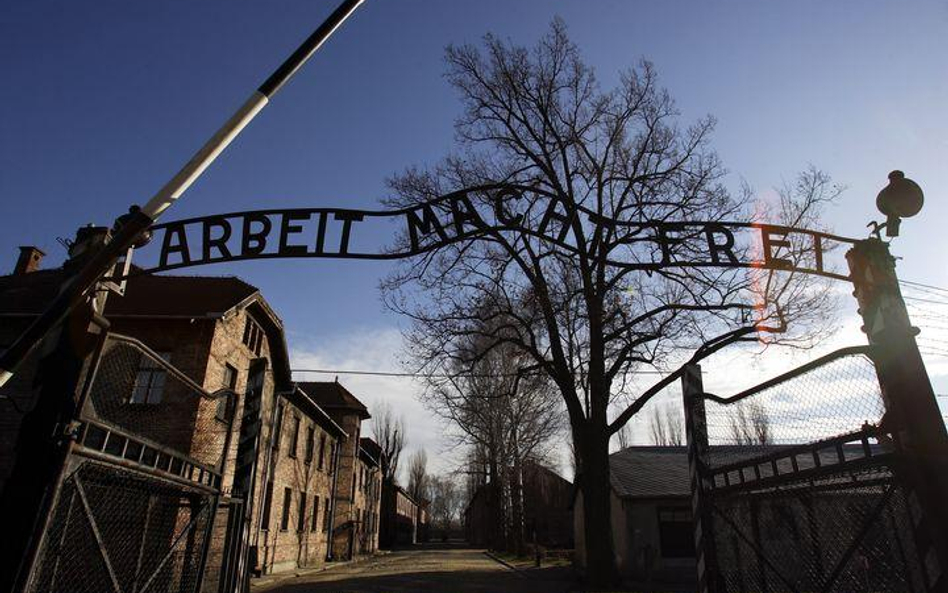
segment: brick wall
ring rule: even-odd
[[[269,477],[262,486],[264,491],[258,499],[262,512],[259,516],[259,559],[264,572],[269,573],[305,566],[317,566],[325,562],[328,538],[326,515],[332,484],[332,464],[331,453],[337,440],[303,410],[281,397],[281,407],[278,412],[282,419],[276,447],[271,450]],[[312,430],[312,459],[307,455],[310,430]],[[269,490],[269,512],[265,508]],[[300,500],[306,501],[301,509]]]

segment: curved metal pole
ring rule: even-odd
[[[50,332],[64,320],[68,314],[84,300],[88,291],[109,270],[116,260],[139,240],[145,232],[200,176],[204,171],[230,143],[254,118],[283,86],[364,0],[344,0],[328,18],[264,81],[226,122],[164,186],[140,209],[135,208],[114,235],[66,285],[50,305],[0,357],[0,387],[9,380],[18,367]]]

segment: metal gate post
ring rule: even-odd
[[[23,417],[15,448],[16,456],[12,472],[0,498],[0,522],[4,527],[4,535],[0,540],[0,591],[21,591],[27,587],[35,559],[44,538],[50,515],[59,492],[74,436],[73,425],[82,404],[82,396],[90,383],[107,333],[108,323],[98,312],[103,310],[107,292],[97,289],[81,307],[73,310],[59,328],[43,345],[44,350],[34,378],[35,406]],[[66,262],[66,269],[72,269],[105,240],[107,229],[88,227],[80,229],[73,249],[79,253]]]
[[[918,331],[911,326],[895,272],[895,260],[889,252],[888,244],[877,238],[870,238],[859,242],[846,255],[865,332],[876,351],[874,356],[883,399],[886,409],[882,425],[892,431],[903,461],[897,469],[907,483],[910,512],[929,591],[948,591],[948,491],[948,437],[929,378],[915,340]]]
[[[688,455],[692,496],[692,511],[694,530],[697,571],[697,593],[721,593],[725,591],[718,566],[713,533],[713,523],[711,502],[708,495],[710,488],[706,475],[707,457],[709,449],[701,369],[699,365],[693,364],[685,367],[682,377],[683,406],[685,413]]]

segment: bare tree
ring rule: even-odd
[[[757,443],[763,445],[772,444],[772,435],[770,427],[770,418],[762,404],[756,402],[750,406],[750,418],[754,437]]]
[[[423,449],[419,449],[412,453],[408,460],[408,493],[419,503],[428,499],[427,452]]]
[[[438,369],[438,374],[429,374],[424,398],[427,407],[451,423],[457,444],[468,448],[469,453],[464,473],[476,479],[465,482],[472,486],[476,483],[487,485],[491,511],[490,544],[494,549],[522,549],[526,538],[523,499],[523,465],[528,462],[547,462],[561,432],[562,420],[559,396],[546,376],[529,368],[530,360],[510,344],[494,345],[482,337],[472,336],[460,347],[448,350],[432,347],[420,334],[412,339],[414,360],[424,359],[429,369]]]
[[[374,438],[381,448],[385,459],[382,467],[384,479],[398,483],[398,469],[400,457],[406,441],[404,422],[404,418],[395,414],[388,402],[383,401],[377,405],[373,411],[372,430]]]
[[[661,408],[655,406],[649,418],[649,429],[651,440],[654,445],[666,445],[667,444],[666,422]]]
[[[631,427],[627,424],[622,426],[620,430],[615,433],[616,438],[617,437],[620,450],[628,448],[631,444],[631,433],[632,435]]]
[[[465,501],[469,503],[475,496],[479,490],[487,485],[488,473],[488,456],[485,448],[481,445],[475,444],[469,448],[463,471],[465,476]]]
[[[445,358],[463,358],[475,336],[483,353],[509,347],[530,362],[525,368],[540,373],[553,383],[564,403],[579,459],[588,573],[594,584],[612,584],[617,581],[609,498],[609,439],[656,394],[680,377],[680,368],[638,395],[610,422],[610,407],[626,390],[637,366],[668,367],[681,361],[696,362],[734,343],[772,344],[797,339],[787,329],[825,322],[828,296],[815,282],[790,273],[715,267],[660,267],[638,274],[621,262],[655,262],[655,243],[639,238],[645,224],[685,220],[752,221],[748,191],[734,197],[721,182],[725,172],[709,143],[715,120],[709,117],[682,128],[672,97],[659,85],[653,65],[644,61],[624,72],[616,89],[603,90],[568,38],[563,24],[558,20],[532,50],[486,36],[483,51],[471,45],[447,48],[448,79],[459,92],[464,108],[455,128],[463,152],[428,170],[411,169],[391,180],[391,205],[414,207],[423,204],[448,227],[476,230],[408,262],[383,283],[387,305],[414,320],[409,342],[423,371],[436,371]],[[835,189],[813,174],[787,193],[786,220],[807,221]],[[455,189],[499,185],[530,189],[500,205],[488,192],[469,192],[462,205],[431,201]],[[707,244],[685,238],[674,246],[679,259],[703,255]],[[407,232],[394,248],[403,249],[417,243],[417,237]],[[791,261],[807,255],[790,247],[778,255]],[[750,246],[734,245],[738,259],[750,260]],[[492,217],[508,223],[488,226],[477,222]],[[432,360],[431,352],[446,353]]]
[[[742,445],[765,445],[772,444],[772,436],[769,417],[763,405],[759,402],[748,403],[742,400],[736,404],[734,412],[729,421],[731,436],[735,444]]]
[[[667,444],[671,446],[681,446],[685,444],[684,419],[680,407],[673,405],[666,405],[664,417],[666,428]]]
[[[459,489],[453,479],[447,475],[429,477],[430,489],[430,504],[429,508],[434,527],[441,530],[443,540],[447,539],[451,531],[457,524],[462,501]]]

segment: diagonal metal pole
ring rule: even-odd
[[[85,267],[74,276],[50,305],[0,357],[0,386],[4,385],[13,375],[18,367],[50,332],[65,319],[69,312],[81,303],[90,289],[130,247],[141,241],[148,229],[201,175],[204,171],[231,142],[254,118],[312,55],[355,10],[364,0],[344,0],[336,9],[251,95],[244,103],[180,170],[142,208],[132,207],[130,214],[122,218],[121,223],[112,239],[91,258]]]

